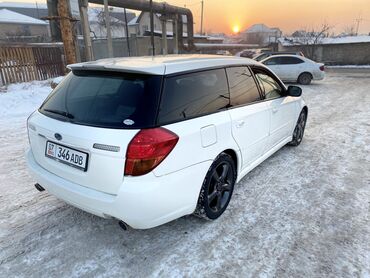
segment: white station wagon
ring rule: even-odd
[[[286,144],[297,146],[302,141],[307,115],[307,108],[301,97],[301,88],[294,86],[286,87],[275,74],[258,62],[243,58],[205,55],[174,55],[170,56],[107,59],[71,65],[71,71],[46,99],[39,109],[30,116],[27,122],[30,146],[27,156],[28,165],[37,182],[36,188],[41,191],[45,189],[65,202],[101,217],[118,219],[124,229],[126,225],[139,229],[152,228],[190,213],[210,219],[216,219],[225,211],[231,198],[235,184],[254,168]]]

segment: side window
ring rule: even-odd
[[[164,86],[158,119],[160,124],[164,124],[183,120],[216,112],[227,107],[229,104],[229,96],[225,71],[224,69],[204,71],[166,78]]]
[[[266,73],[261,71],[256,70],[255,73],[256,78],[258,81],[263,92],[264,92],[266,100],[276,98],[283,96],[283,90],[277,81],[276,81],[270,76]]]
[[[281,64],[280,57],[273,57],[269,59],[264,62],[263,63],[263,64],[268,65],[279,65]]]
[[[299,64],[304,62],[304,61],[298,58],[294,57],[281,57],[282,63],[283,64],[288,64],[286,65],[293,64]]]
[[[231,106],[243,105],[255,102],[261,100],[260,95],[257,87],[253,77],[250,71],[247,67],[232,67],[226,69],[229,83],[230,93],[230,98],[231,98],[230,102]]]

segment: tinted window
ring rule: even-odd
[[[187,74],[166,78],[162,98],[159,115],[159,120],[160,124],[165,124],[216,112],[228,106],[229,102],[229,97],[225,72],[224,68],[223,69],[213,70]]]
[[[281,64],[281,60],[280,57],[271,57],[271,58],[263,62],[263,64],[268,65],[277,65]]]
[[[260,61],[268,57],[270,55],[268,54],[261,54],[259,55],[254,58],[256,61]]]
[[[232,67],[227,69],[227,74],[229,83],[230,93],[230,104],[233,106],[241,105],[255,102],[260,100],[260,95],[257,87],[253,77],[250,71],[247,67]]]
[[[283,95],[283,91],[280,85],[270,76],[266,73],[257,71],[255,73],[256,79],[257,79],[259,83],[261,88],[265,95],[265,99],[271,99],[279,97]]]
[[[48,116],[70,121],[79,124],[117,128],[141,128],[154,126],[160,90],[161,81],[161,77],[155,76],[136,74],[118,73],[83,71],[75,71],[67,76],[64,80],[52,93],[41,106],[40,111]]]
[[[281,64],[297,64],[304,63],[304,61],[298,58],[294,57],[280,57],[281,60],[280,61]]]

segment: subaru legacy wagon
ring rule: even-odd
[[[68,66],[71,71],[29,118],[27,123],[30,146],[27,156],[28,165],[37,182],[36,186],[40,191],[45,190],[75,207],[105,218],[114,218],[133,228],[142,229],[154,227],[189,214],[193,214],[210,219],[216,219],[225,211],[231,199],[235,183],[239,181],[250,171],[286,144],[296,146],[301,143],[307,118],[307,108],[301,97],[301,88],[294,86],[286,87],[277,76],[266,67],[256,61],[243,58],[206,55],[172,55],[168,56],[106,59]]]

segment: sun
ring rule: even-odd
[[[233,33],[236,34],[240,32],[240,26],[236,25],[234,25],[232,29]]]

